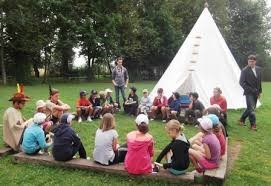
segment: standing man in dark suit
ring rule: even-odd
[[[256,131],[257,130],[256,125],[256,121],[255,110],[258,98],[259,98],[262,92],[261,80],[262,76],[260,67],[256,66],[256,56],[254,55],[249,55],[248,58],[248,65],[241,71],[240,84],[244,90],[244,95],[246,96],[246,100],[247,108],[242,115],[240,119],[240,125],[245,125],[245,121],[248,116],[249,118],[250,124],[251,129]]]

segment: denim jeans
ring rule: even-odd
[[[246,95],[246,100],[247,108],[242,115],[240,119],[240,121],[246,122],[245,121],[248,116],[249,118],[250,124],[253,125],[251,124],[256,124],[255,107],[256,109],[257,99],[258,97],[255,95]]]
[[[123,86],[115,86],[116,100],[116,101],[120,106],[119,96],[119,92],[120,90],[123,100],[124,103],[126,101],[125,94],[125,87]]]

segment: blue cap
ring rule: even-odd
[[[207,115],[207,117],[212,121],[213,125],[213,127],[216,127],[219,123],[219,119],[216,115],[212,114]]]

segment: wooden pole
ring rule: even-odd
[[[205,0],[205,2],[204,7],[207,8],[209,7],[207,0]]]

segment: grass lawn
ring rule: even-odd
[[[271,141],[270,137],[271,125],[271,94],[271,83],[264,83],[263,89],[264,91],[261,100],[263,104],[257,111],[258,132],[249,131],[247,127],[242,127],[238,126],[236,121],[238,120],[242,110],[230,111],[228,115],[229,119],[230,148],[234,151],[241,143],[241,150],[232,168],[229,172],[226,180],[225,185],[271,185],[271,162],[270,158],[271,150],[270,145]],[[91,185],[155,185],[168,185],[170,183],[145,180],[113,175],[98,173],[94,173],[89,171],[73,170],[26,164],[12,164],[10,156],[0,159],[0,181],[1,185]],[[89,91],[94,88],[100,90],[107,88],[112,88],[111,83],[68,83],[64,84],[57,84],[53,86],[61,91],[60,99],[73,107],[73,111],[75,111],[75,102],[81,89]],[[91,123],[84,122],[79,124],[74,120],[73,127],[79,134],[86,148],[89,157],[92,157],[92,152],[94,145],[95,132],[98,126],[100,121],[97,120]],[[35,85],[25,87],[26,94],[32,97],[30,102],[26,104],[23,113],[25,118],[32,117],[35,109],[35,102],[39,99],[47,100],[48,96],[48,85]],[[159,121],[152,121],[150,127],[150,132],[155,138],[155,157],[160,151],[170,140],[167,136],[164,130],[164,125]],[[116,117],[117,128],[120,144],[125,142],[126,133],[135,128],[134,119],[119,112]],[[16,90],[16,85],[4,87],[0,86],[0,141],[2,147],[2,117],[5,109],[10,106],[10,102],[7,101]],[[141,95],[141,91],[145,88],[152,89],[154,82],[145,82],[143,83],[133,83],[138,89],[138,95]],[[191,126],[186,126],[185,135],[190,137],[197,132],[197,129]]]

